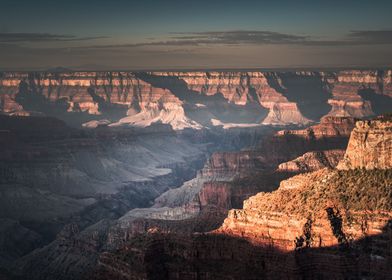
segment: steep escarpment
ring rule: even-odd
[[[98,266],[88,274],[100,279],[111,277],[125,279],[132,279],[136,277],[143,279],[159,279],[162,275],[169,279],[276,279],[285,278],[300,279],[307,278],[332,279],[363,278],[383,279],[389,277],[391,260],[390,247],[391,241],[392,199],[390,192],[392,181],[392,169],[354,169],[342,170],[326,168],[314,172],[298,175],[282,182],[278,190],[271,193],[260,193],[246,200],[242,210],[231,210],[223,225],[213,233],[186,235],[170,234],[157,228],[146,235],[136,236],[124,245],[99,255]],[[212,200],[218,205],[228,205],[227,195],[214,196],[210,194],[207,186],[206,193],[202,192],[202,201]],[[217,188],[220,194],[225,187],[221,185]],[[377,121],[373,121],[373,126],[377,126]],[[372,129],[370,124],[368,130]]]
[[[210,233],[188,235],[171,233],[158,227],[152,228],[149,234],[138,235],[114,249],[100,254],[97,266],[88,274],[100,279],[111,277],[125,279],[139,278],[144,279],[159,279],[162,275],[169,279],[278,279],[288,277],[294,279],[313,278],[328,279],[326,278],[340,279],[369,277],[376,279],[389,278],[391,257],[390,250],[391,239],[392,201],[390,190],[392,183],[392,169],[357,169],[339,170],[328,167],[314,172],[298,175],[281,182],[279,189],[270,193],[260,193],[245,200],[243,209],[229,211],[229,215],[219,229]],[[227,186],[221,184],[214,186],[208,186],[200,193],[201,202],[212,201],[217,205],[224,207],[229,204]],[[373,121],[373,128],[379,121]],[[372,126],[368,124],[369,133]]]
[[[204,143],[191,144],[185,137],[178,135],[168,126],[151,127],[142,130],[115,128],[99,128],[93,131],[74,129],[57,119],[44,117],[18,117],[0,116],[0,219],[15,221],[15,240],[8,238],[9,230],[0,231],[0,239],[9,244],[1,247],[0,267],[10,259],[26,254],[35,248],[53,240],[58,232],[67,224],[73,222],[82,229],[104,218],[117,218],[133,208],[150,206],[155,197],[172,187],[176,187],[193,177],[204,161],[208,146]],[[16,231],[26,235],[26,241],[21,240]],[[25,244],[25,252],[18,247],[18,243]]]
[[[217,128],[206,130],[184,130],[176,133],[169,125],[158,124],[143,128],[98,126],[94,129],[78,129],[68,127],[63,121],[46,117],[17,117],[1,116],[0,142],[1,146],[1,179],[0,183],[1,217],[20,223],[20,231],[30,232],[40,240],[26,240],[28,250],[8,257],[9,252],[18,250],[19,237],[3,251],[8,255],[1,259],[0,267],[10,268],[14,262],[23,270],[22,274],[41,278],[45,275],[63,275],[64,268],[79,275],[89,266],[93,267],[100,252],[106,248],[125,242],[137,233],[153,231],[157,228],[169,232],[186,232],[205,231],[217,228],[231,205],[240,205],[240,201],[261,190],[259,189],[228,190],[228,199],[235,198],[231,203],[222,203],[214,209],[209,207],[215,202],[209,187],[200,197],[198,192],[183,192],[185,196],[166,201],[159,199],[162,193],[171,193],[170,189],[193,184],[200,190],[198,183],[208,178],[232,178],[247,168],[253,168],[255,164],[248,163],[248,157],[238,157],[232,152],[216,153],[204,174],[196,178],[195,183],[191,180],[210,154],[217,150],[239,150],[245,145],[254,145],[269,129],[265,127],[227,130]],[[73,259],[81,255],[78,266]],[[225,158],[226,153],[234,156]],[[222,194],[226,191],[222,186]]]
[[[390,71],[358,71],[342,71],[337,73],[328,79],[331,85],[331,89],[332,97],[328,101],[332,108],[328,115],[341,116],[350,116],[359,118],[371,115],[374,113],[379,114],[388,112],[389,109],[392,104],[390,100],[390,85],[388,85],[390,78]]]
[[[357,150],[356,155],[361,158],[367,158],[369,164],[365,170],[360,162],[349,169],[343,170],[325,168],[315,172],[299,175],[281,182],[279,189],[271,193],[260,193],[245,201],[243,209],[230,211],[228,217],[217,232],[222,234],[244,238],[255,244],[277,248],[284,251],[300,250],[304,248],[314,248],[337,247],[353,254],[357,249],[357,242],[364,240],[372,240],[366,247],[367,256],[377,255],[378,263],[385,270],[391,257],[387,244],[391,242],[389,233],[383,234],[391,231],[390,226],[392,215],[390,188],[392,181],[392,174],[390,166],[379,165],[376,158],[367,157],[368,152],[381,158],[390,158],[390,150],[377,148],[388,144],[391,134],[389,121],[384,121],[381,126],[379,120],[363,122],[357,122],[357,126],[352,132],[345,160],[341,162],[339,166],[348,160],[347,156],[352,148],[358,144],[356,135],[360,133],[371,134],[377,131],[378,139],[378,145],[368,145],[366,150]],[[368,273],[372,273],[373,269],[369,268]]]
[[[293,160],[283,163],[279,164],[278,169],[279,171],[294,172],[306,172],[315,171],[326,167],[331,168],[336,167],[339,162],[343,158],[345,151],[337,149],[336,150],[316,151],[308,152],[301,156]]]
[[[126,245],[116,250],[103,253],[98,260],[98,266],[87,274],[89,278],[100,279],[212,279],[280,279],[289,277],[291,279],[340,279],[368,277],[376,279],[384,279],[390,277],[389,259],[382,259],[377,256],[370,257],[369,252],[374,240],[383,241],[389,238],[391,228],[387,225],[381,234],[355,242],[351,254],[346,251],[336,248],[326,248],[320,249],[310,248],[289,252],[283,252],[272,247],[265,247],[255,246],[243,239],[222,235],[206,234],[187,236],[160,233],[138,236]]]
[[[159,223],[150,220],[160,220],[161,227],[176,232],[181,232],[180,220],[188,225],[190,219],[200,219],[210,215],[208,224],[217,224],[232,207],[242,206],[242,201],[260,191],[271,191],[278,187],[280,181],[295,173],[301,173],[328,167],[335,166],[344,154],[343,148],[346,144],[349,131],[354,122],[350,119],[339,120],[332,118],[326,118],[321,124],[313,126],[306,130],[292,131],[299,134],[292,139],[292,133],[279,133],[275,135],[265,136],[261,143],[255,148],[234,152],[217,152],[212,155],[196,178],[186,182],[179,188],[169,190],[157,198],[152,208],[131,210],[120,219],[121,228],[132,233],[127,236],[131,236],[136,232],[145,232],[153,226],[160,229]],[[306,156],[302,168],[277,168],[280,162],[289,160],[297,155],[310,150],[311,156]],[[329,150],[330,145],[335,145],[342,150]],[[175,221],[176,227],[167,226]],[[146,226],[140,227],[141,223]],[[267,146],[268,143],[274,146]]]
[[[154,72],[153,75],[164,78],[178,79],[185,82],[186,86],[190,93],[209,96],[222,95],[224,99],[233,104],[242,106],[248,110],[253,107],[258,105],[269,110],[266,116],[260,114],[253,117],[253,122],[262,121],[263,124],[282,125],[295,123],[300,124],[305,124],[310,121],[302,115],[298,108],[296,103],[289,102],[285,96],[271,87],[264,73],[258,72],[244,72],[242,73],[234,72]],[[223,118],[223,122],[235,122],[235,118],[229,114],[235,114],[235,108],[225,112],[221,112],[214,110],[213,113],[219,119]],[[213,98],[199,98],[197,100],[207,106],[211,105]],[[244,121],[252,121],[251,115],[245,116],[246,112],[240,112]],[[182,96],[187,99],[196,99],[193,97]],[[241,115],[236,117],[241,120]]]
[[[244,202],[244,210],[232,210],[221,229],[226,234],[248,238],[253,242],[265,245],[272,245],[283,250],[292,250],[302,247],[348,246],[351,241],[374,235],[382,231],[391,218],[391,198],[388,194],[392,178],[390,171],[334,171],[323,170],[304,175],[299,175],[282,182],[278,190],[270,194],[261,193]],[[361,193],[362,188],[367,190]],[[374,246],[382,246],[380,243]],[[379,197],[378,201],[373,199]]]
[[[382,116],[379,120],[367,121],[358,121],[351,135],[347,150],[343,161],[338,166],[339,169],[352,169],[359,168],[372,169],[376,168],[383,169],[388,169],[392,168],[392,122],[388,119],[383,119]]]
[[[310,151],[314,152],[339,149],[344,150],[347,146],[349,134],[355,125],[355,119],[348,117],[325,117],[321,119],[320,123],[309,127],[305,129],[289,130],[283,130],[279,131],[272,137],[266,137],[260,142],[257,148],[258,153],[263,156],[270,165],[277,168],[279,164],[292,160]]]
[[[175,129],[194,128],[198,129],[204,126],[222,125],[227,128],[233,126],[306,124],[312,121],[317,121],[325,115],[336,116],[366,117],[374,113],[378,114],[386,112],[391,105],[391,71],[362,71],[351,70],[335,72],[173,72],[52,72],[5,72],[0,77],[0,112],[9,115],[43,115],[57,117],[74,126],[79,126],[85,123],[89,126],[113,124],[119,126],[147,126],[160,122],[171,125]]]
[[[332,170],[342,153],[341,149],[347,144],[349,131],[354,125],[354,119],[329,117],[319,124],[303,130],[282,132],[262,139],[262,143],[250,149],[234,152],[216,152],[207,162],[196,178],[186,182],[178,188],[167,191],[157,198],[152,206],[132,209],[114,221],[103,221],[84,229],[72,228],[66,232],[46,247],[29,254],[17,263],[19,275],[34,275],[38,280],[50,276],[62,279],[64,270],[77,279],[83,278],[148,279],[164,276],[170,279],[224,279],[228,277],[244,279],[279,278],[292,275],[294,279],[324,277],[333,271],[333,278],[343,279],[349,275],[373,275],[369,265],[379,268],[376,272],[378,276],[388,275],[387,265],[389,258],[385,245],[389,237],[390,202],[388,197],[391,178],[390,170]],[[308,169],[276,171],[279,163],[295,159],[299,154],[310,151],[323,154],[329,165],[317,156],[304,159]],[[321,168],[317,172],[303,174],[284,180],[296,173]],[[196,135],[203,137],[200,130]],[[271,193],[280,184],[279,189]]]

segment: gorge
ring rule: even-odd
[[[279,279],[286,276],[293,279],[314,278],[354,279],[366,277],[381,279],[390,276],[391,248],[392,123],[389,114],[392,108],[392,70],[346,70],[342,71],[279,71],[140,72],[1,72],[0,80],[0,279]]]

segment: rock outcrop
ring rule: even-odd
[[[392,120],[380,118],[379,120],[365,121],[358,121],[350,137],[347,150],[343,160],[338,167],[340,169],[353,169],[357,168],[374,169],[392,169]]]
[[[172,125],[173,129],[195,128],[218,125],[225,127],[232,127],[240,125],[280,125],[299,124],[304,125],[312,121],[318,121],[323,115],[336,116],[366,117],[374,113],[378,114],[388,111],[392,103],[391,84],[391,70],[383,71],[352,71],[334,72],[155,72],[143,73],[121,72],[33,72],[29,73],[17,72],[5,72],[0,76],[0,112],[9,115],[33,115],[40,114],[59,118],[74,126],[78,126],[91,121],[107,120],[116,125],[147,126],[159,122]]]
[[[266,158],[264,162],[268,163],[271,167],[277,168],[279,164],[292,160],[310,151],[318,151],[335,150],[339,149],[344,150],[347,146],[349,136],[355,125],[355,119],[350,117],[323,117],[320,123],[309,127],[305,129],[289,130],[283,130],[279,131],[272,137],[267,137],[261,140],[257,148],[257,152],[261,157]]]
[[[280,188],[272,193],[260,193],[244,202],[244,208],[240,210],[232,210],[219,231],[226,234],[242,237],[250,240],[255,243],[263,245],[270,245],[288,251],[304,247],[349,246],[349,242],[380,233],[392,217],[387,191],[392,179],[390,171],[380,171],[376,173],[365,171],[358,173],[351,171],[334,171],[323,170],[303,175],[299,175],[282,182]],[[384,197],[386,201],[382,200],[373,202],[373,195]],[[361,188],[367,188],[364,192],[360,193]]]
[[[391,198],[388,194],[392,181],[392,175],[390,163],[391,153],[390,145],[391,125],[388,120],[373,120],[371,121],[359,121],[351,134],[349,145],[344,159],[339,164],[339,169],[349,166],[348,170],[340,170],[327,168],[314,172],[295,176],[281,183],[277,191],[270,193],[260,193],[245,201],[243,209],[230,211],[228,217],[218,232],[248,239],[256,244],[269,245],[288,251],[304,247],[350,246],[352,241],[379,234],[389,224],[392,217]],[[383,244],[380,239],[374,245],[384,259],[389,253],[382,249]]]
[[[278,171],[282,171],[298,173],[309,172],[318,170],[324,168],[332,168],[336,167],[340,160],[343,159],[345,152],[344,150],[334,149],[336,150],[316,151],[308,152],[301,156],[293,160],[279,164]]]
[[[103,222],[81,231],[71,227],[47,247],[38,250],[22,259],[18,264],[20,275],[32,275],[38,279],[48,277],[64,278],[62,272],[66,270],[73,278],[116,279],[147,279],[164,277],[171,279],[240,279],[279,278],[290,276],[294,279],[309,278],[328,278],[341,279],[366,275],[384,279],[390,272],[391,210],[390,186],[392,182],[391,169],[359,169],[339,170],[333,168],[342,152],[330,149],[329,140],[340,139],[333,145],[347,143],[347,136],[354,123],[353,119],[329,117],[320,124],[297,132],[291,131],[277,134],[272,137],[276,149],[271,149],[266,138],[261,145],[265,150],[250,150],[226,153],[215,153],[195,179],[187,182],[177,189],[170,190],[155,200],[155,204],[150,208],[133,209],[116,221],[108,223]],[[307,164],[305,169],[297,168],[295,173],[321,168],[316,171],[295,176],[283,181],[282,171],[269,173],[277,168],[280,159],[291,157],[307,147],[311,147],[319,147],[328,162],[322,160],[314,153],[302,158]],[[224,215],[233,206],[223,224],[219,227]],[[303,147],[293,149],[293,143],[303,143]],[[278,190],[271,192],[279,181],[280,185]],[[284,155],[275,156],[276,150]],[[83,256],[76,260],[75,255]]]

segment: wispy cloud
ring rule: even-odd
[[[295,43],[302,42],[309,39],[309,36],[305,36],[288,34],[276,32],[268,31],[254,31],[239,30],[235,31],[223,31],[203,32],[181,33],[173,33],[173,39],[184,41],[192,41],[205,43],[220,44],[290,44]]]
[[[200,32],[178,33],[171,33],[167,40],[159,40],[144,42],[124,44],[108,44],[83,46],[79,48],[100,49],[109,49],[132,48],[150,46],[168,46],[178,47],[185,46],[220,45],[232,46],[239,45],[291,45],[314,46],[333,46],[378,45],[392,44],[392,30],[358,31],[352,31],[341,38],[337,39],[321,39],[313,37],[309,35],[298,35],[268,31],[237,30],[233,31],[218,31]]]
[[[269,31],[247,30],[234,30],[232,31],[219,31],[170,33],[168,39],[162,40],[156,40],[143,42],[120,44],[101,44],[82,46],[76,46],[70,47],[76,49],[109,49],[134,48],[148,46],[186,47],[206,45],[224,45],[228,46],[241,45],[292,45],[315,46],[334,46],[367,45],[379,45],[392,44],[392,30],[366,30],[352,31],[341,38],[335,39],[321,39],[313,37],[309,35],[301,35],[291,34]],[[86,41],[110,38],[105,36],[80,37],[71,35],[44,33],[0,33],[0,43],[55,42],[78,41]]]
[[[212,45],[231,45],[254,44],[291,44],[305,42],[308,38],[308,36],[301,36],[268,31],[240,31],[225,31],[203,32],[179,33],[171,33],[167,40],[153,41],[128,44],[118,44],[98,45],[88,46],[88,48],[104,49],[108,48],[131,48],[147,46],[189,46]]]
[[[368,31],[364,30],[360,31],[352,31],[348,36],[348,37],[351,41],[355,41],[358,45],[360,43],[375,44],[392,44],[392,30],[375,30],[371,31],[367,30]]]
[[[66,41],[78,41],[95,40],[97,39],[108,38],[104,36],[86,37],[80,37],[72,35],[55,34],[45,33],[14,33],[2,32],[0,35],[0,42],[6,43],[21,42],[43,42]]]

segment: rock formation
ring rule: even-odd
[[[227,235],[247,240],[252,243],[263,248],[271,246],[285,252],[299,251],[309,248],[320,248],[321,256],[327,257],[329,248],[338,248],[343,251],[360,254],[361,257],[354,257],[356,265],[350,275],[364,274],[379,275],[375,278],[384,277],[388,274],[388,264],[391,260],[390,249],[391,235],[392,202],[389,194],[392,181],[391,167],[386,159],[390,159],[390,151],[388,147],[390,140],[390,122],[386,120],[374,120],[370,121],[359,121],[351,135],[345,158],[339,163],[339,167],[348,165],[351,169],[343,170],[325,168],[314,172],[298,175],[281,182],[279,189],[271,193],[260,193],[248,199],[244,203],[243,209],[230,211],[228,216],[220,229],[215,233]],[[361,268],[358,264],[363,256],[367,256],[372,265]],[[332,275],[343,268],[343,264],[330,265],[338,270],[325,269],[325,273]],[[370,142],[366,144],[367,150],[361,148],[367,140],[367,133]],[[380,271],[374,270],[373,266],[380,267]],[[335,257],[340,258],[339,253],[334,252]],[[357,147],[354,153],[353,147]],[[345,276],[333,276],[340,278]]]
[[[347,150],[343,160],[338,167],[340,169],[353,169],[357,168],[374,169],[388,169],[392,168],[392,120],[380,118],[379,120],[365,121],[358,121],[350,137]]]
[[[318,170],[324,168],[331,168],[335,167],[343,157],[345,152],[344,150],[335,149],[337,150],[316,151],[308,152],[301,156],[293,160],[279,164],[278,169],[279,171],[294,172],[309,172]]]
[[[93,121],[107,120],[116,125],[147,126],[159,122],[172,125],[173,129],[198,128],[205,126],[222,125],[229,128],[238,125],[273,125],[306,124],[312,121],[318,121],[323,115],[336,116],[366,117],[375,113],[379,114],[388,111],[392,103],[391,84],[391,70],[381,71],[351,71],[334,72],[158,72],[142,73],[120,72],[35,72],[30,73],[16,72],[5,72],[0,77],[0,110],[3,114],[14,115],[34,115],[38,114],[57,117],[74,126]]]
[[[338,246],[336,245],[348,246],[350,241],[377,234],[387,225],[391,216],[389,200],[372,202],[372,195],[378,195],[382,197],[386,197],[388,187],[392,179],[389,171],[355,173],[354,171],[334,171],[323,170],[303,175],[299,175],[282,182],[278,190],[269,194],[263,192],[245,201],[243,210],[232,210],[219,231],[225,234],[243,237],[259,244],[272,245],[283,250],[293,250],[302,246],[315,247]],[[360,188],[369,188],[366,193],[360,193]],[[386,181],[382,180],[385,175]]]

